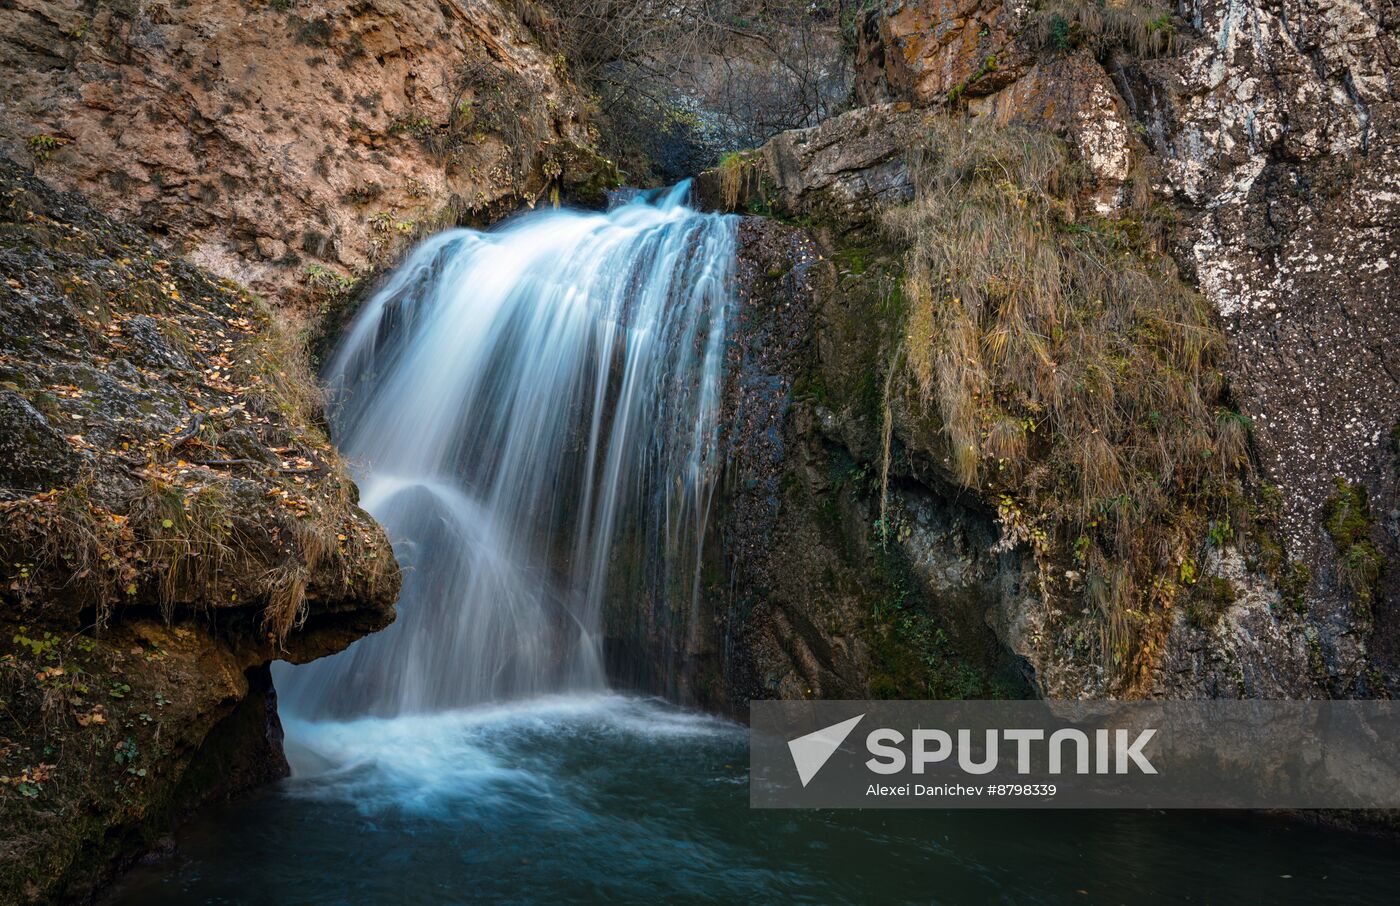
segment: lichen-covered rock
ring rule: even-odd
[[[1282,699],[1326,697],[1328,690],[1327,672],[1317,649],[1317,628],[1306,621],[1306,612],[1292,606],[1272,583],[1260,581],[1237,548],[1214,551],[1205,566],[1207,575],[1198,581],[1193,600],[1178,612],[1151,694],[1171,698],[1249,698]]]
[[[286,770],[267,707],[266,665],[275,658],[302,661],[336,651],[391,621],[399,576],[385,534],[355,503],[355,489],[320,426],[319,395],[297,344],[249,293],[166,253],[133,228],[99,215],[77,197],[60,195],[0,157],[0,568],[0,897],[11,903],[83,895],[115,864],[140,852],[185,809]],[[200,764],[223,765],[199,782],[182,782]]]
[[[485,0],[421,3],[392,0],[333,0],[327,3],[202,0],[175,3],[146,0],[93,6],[73,0],[23,0],[0,9],[0,149],[62,187],[80,191],[99,208],[180,243],[192,260],[218,274],[280,299],[382,266],[408,239],[463,218],[485,219],[536,201],[553,186],[587,187],[609,166],[591,153],[581,94],[569,81],[553,55],[516,15],[515,5]]]
[[[1181,241],[1204,294],[1218,306],[1233,348],[1232,383],[1252,424],[1263,471],[1282,491],[1282,532],[1289,556],[1312,568],[1308,604],[1314,610],[1332,687],[1353,688],[1366,667],[1367,635],[1354,597],[1337,583],[1336,552],[1319,518],[1337,476],[1364,483],[1381,513],[1397,510],[1392,433],[1400,418],[1400,278],[1400,142],[1393,62],[1400,57],[1400,22],[1384,4],[1365,2],[1206,0],[1193,6],[1192,23],[1201,36],[1176,58],[1153,61],[1125,71],[1124,90],[1187,213]],[[1393,569],[1377,614],[1377,656],[1394,672],[1400,663],[1396,631],[1400,596]],[[1400,549],[1393,526],[1375,526],[1375,539],[1393,559]]]

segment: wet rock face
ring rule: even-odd
[[[0,739],[0,900],[14,902],[83,895],[111,869],[169,830],[169,821],[208,796],[231,792],[284,771],[275,721],[266,708],[265,666],[275,658],[303,661],[336,651],[392,620],[399,578],[386,537],[355,503],[355,489],[319,424],[319,396],[296,343],[247,292],[163,251],[135,228],[98,214],[77,196],[59,194],[0,157],[0,618]],[[197,780],[187,775],[191,764],[224,765]]]
[[[992,629],[1001,600],[1018,581],[1018,557],[992,553],[996,532],[991,512],[960,495],[926,466],[901,457],[883,494],[878,466],[882,420],[877,363],[891,351],[886,308],[890,283],[884,252],[830,257],[831,248],[802,229],[760,217],[746,217],[740,225],[736,320],[726,367],[726,466],[708,544],[717,562],[701,597],[700,638],[690,644],[693,672],[688,692],[696,701],[742,715],[752,698],[969,697],[1023,694],[1026,688],[1019,667]],[[867,187],[877,181],[854,170],[848,175]],[[807,199],[820,204],[822,190]],[[813,184],[830,178],[813,173]]]
[[[62,187],[79,190],[102,210],[177,241],[198,264],[261,292],[291,298],[313,282],[355,275],[385,263],[407,239],[466,217],[486,218],[536,200],[553,185],[585,194],[601,161],[579,150],[591,143],[581,118],[581,98],[510,4],[478,0],[440,4],[377,0],[340,0],[322,3],[209,0],[88,5],[75,0],[31,0],[0,11],[0,149]]]
[[[725,442],[728,450],[718,534],[734,598],[725,609],[725,633],[737,641],[723,666],[729,698],[740,704],[754,697],[850,697],[862,689],[866,678],[855,632],[830,632],[830,622],[850,624],[849,604],[834,588],[824,595],[810,583],[823,547],[818,529],[801,518],[808,508],[792,506],[793,474],[810,460],[812,420],[794,400],[794,386],[813,361],[812,337],[820,287],[829,284],[830,275],[813,242],[799,231],[759,218],[745,218],[739,232],[738,319],[726,364]]]

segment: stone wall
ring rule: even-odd
[[[186,808],[284,773],[275,713],[268,708],[267,664],[276,658],[300,662],[335,652],[391,622],[400,578],[386,536],[356,504],[357,491],[321,427],[318,392],[299,347],[250,293],[165,253],[137,229],[99,214],[77,196],[61,195],[0,157],[0,630],[0,898],[9,903],[84,897],[112,868],[156,843]],[[209,767],[197,782],[186,774],[200,763]]]

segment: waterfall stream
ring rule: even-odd
[[[310,719],[421,713],[540,694],[603,689],[600,616],[619,527],[665,544],[660,576],[638,596],[696,587],[700,545],[718,464],[718,420],[726,318],[735,257],[735,218],[689,210],[685,183],[654,199],[640,198],[603,213],[537,210],[490,232],[451,229],[421,244],[363,308],[326,370],[333,436],[357,475],[364,507],[386,526],[405,574],[396,623],[335,657],[279,671],[278,684],[287,711]]]

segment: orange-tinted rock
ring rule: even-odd
[[[509,4],[475,0],[447,4],[338,0],[313,5],[201,0],[89,6],[73,0],[24,0],[0,12],[0,149],[63,188],[79,190],[103,210],[177,242],[194,261],[265,294],[296,294],[312,266],[353,274],[372,269],[418,232],[462,216],[511,208],[544,192],[546,161],[564,162],[564,146],[588,141],[578,94]]]
[[[941,102],[953,94],[963,96],[983,95],[998,90],[1016,79],[1031,62],[1031,56],[1016,40],[1021,17],[1016,5],[990,0],[924,0],[910,3],[888,3],[864,22],[857,52],[857,92],[867,104],[885,96],[925,105]]]

